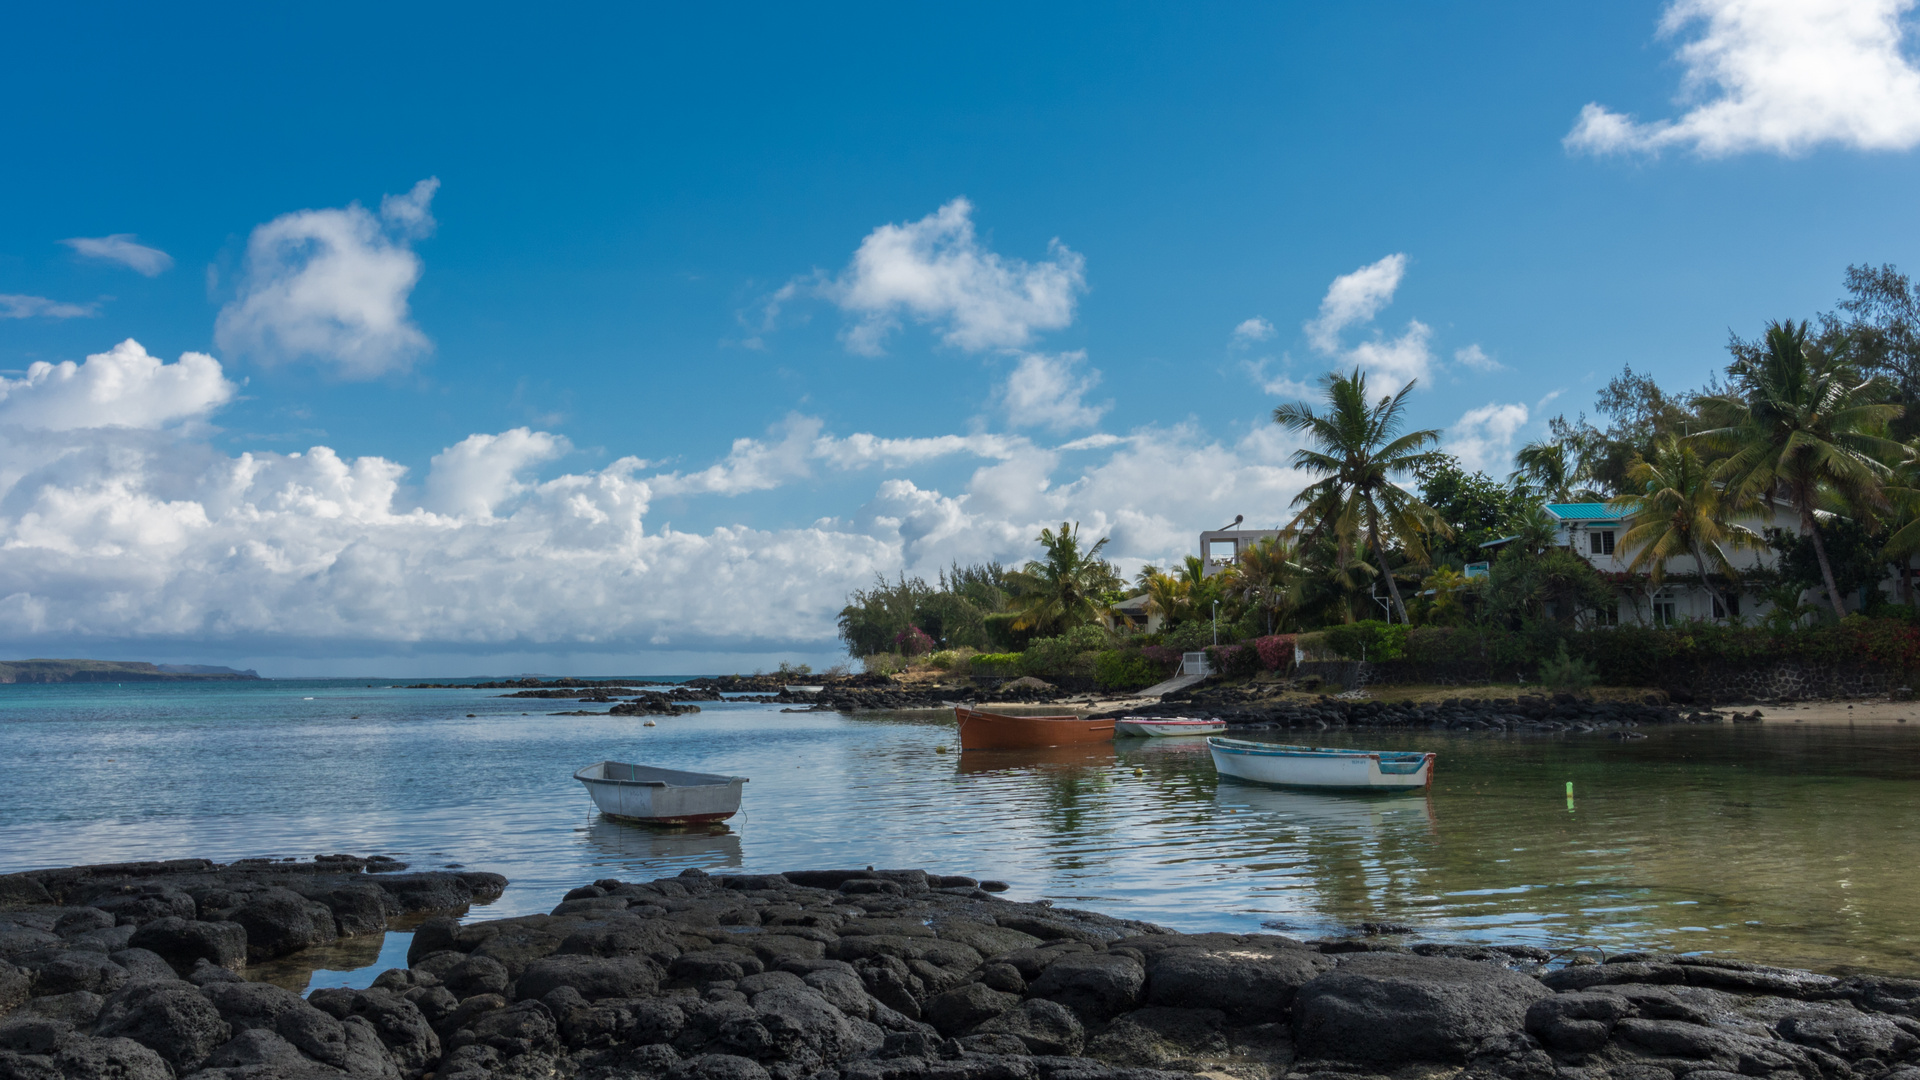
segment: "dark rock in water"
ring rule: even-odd
[[[170,916],[144,924],[136,929],[130,941],[131,946],[146,949],[158,955],[183,976],[190,974],[199,962],[204,961],[225,969],[236,970],[245,965],[247,957],[248,932],[242,925],[234,922],[205,922]]]
[[[1016,994],[997,991],[981,983],[969,983],[931,999],[924,1010],[924,1018],[941,1033],[949,1036],[965,1033],[979,1024],[995,1017],[1020,1004],[1021,998]]]
[[[130,984],[106,1000],[94,1031],[103,1038],[128,1038],[153,1050],[182,1074],[196,1070],[213,1050],[231,1036],[231,1027],[197,987],[183,981]]]
[[[1066,1005],[1087,1022],[1100,1022],[1132,1009],[1139,1004],[1146,977],[1145,968],[1137,957],[1111,952],[1085,954],[1066,957],[1049,965],[1030,986],[1031,993]]]
[[[1285,1019],[1301,986],[1334,967],[1334,961],[1294,940],[1271,935],[1198,934],[1126,939],[1122,944],[1145,952],[1148,975],[1148,1001],[1156,1005],[1219,1010],[1242,1024]]]
[[[1034,1054],[1059,1055],[1077,1055],[1084,1045],[1084,1028],[1073,1012],[1061,1004],[1042,998],[1031,998],[1018,1007],[981,1024],[976,1030],[983,1034],[1006,1034],[1019,1039]]]
[[[1299,987],[1292,1014],[1296,1047],[1304,1056],[1362,1061],[1391,1067],[1418,1062],[1464,1064],[1477,1041],[1522,1027],[1530,1004],[1550,993],[1538,980],[1488,965],[1468,961],[1400,955],[1356,954],[1342,961],[1338,968]]]
[[[286,926],[333,911],[336,929],[414,897],[471,895],[489,879],[447,875],[370,887],[367,874],[263,862],[235,870],[199,863],[148,864],[35,876],[52,902],[0,912],[0,944],[15,961],[0,965],[0,1077],[231,1080],[532,1078],[738,1080],[1178,1080],[1199,1074],[1255,1080],[1462,1073],[1462,1080],[1730,1080],[1737,1075],[1820,1080],[1920,1080],[1920,981],[1861,976],[1838,978],[1711,957],[1631,956],[1536,973],[1549,956],[1524,948],[1421,941],[1410,949],[1369,940],[1309,943],[1271,934],[1181,933],[1097,913],[1001,900],[958,877],[916,871],[851,869],[728,876],[692,872],[645,883],[603,879],[573,890],[551,913],[471,923],[435,916],[418,924],[407,967],[385,971],[366,989],[320,989],[308,998],[238,977],[240,912],[283,911]],[[130,923],[103,925],[112,901]]]

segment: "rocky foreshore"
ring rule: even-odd
[[[1659,695],[1649,695],[1641,701],[1597,701],[1566,694],[1521,695],[1510,698],[1461,698],[1430,702],[1351,700],[1326,697],[1311,701],[1267,701],[1204,689],[1201,693],[1171,693],[1149,711],[1155,715],[1217,717],[1236,729],[1414,728],[1456,730],[1565,732],[1581,733],[1603,730],[1631,737],[1633,727],[1747,720],[1750,714],[1678,708]]]
[[[1630,955],[1557,967],[1542,950],[1442,944],[1382,945],[1376,940],[1305,942],[1275,935],[1187,934],[1100,914],[1001,900],[973,879],[914,870],[832,870],[715,878],[695,870],[645,884],[606,879],[572,890],[549,914],[471,923],[435,916],[417,926],[406,966],[381,973],[367,989],[319,989],[306,998],[237,973],[255,947],[254,927],[280,924],[242,913],[300,909],[314,923],[331,911],[336,934],[367,929],[397,907],[496,886],[493,875],[397,875],[313,864],[215,866],[194,861],[0,876],[0,1078],[263,1080],[661,1077],[677,1080],[1133,1080],[1475,1076],[1516,1080],[1732,1080],[1736,1077],[1920,1080],[1920,981],[1864,976],[1835,977],[1709,958]]]

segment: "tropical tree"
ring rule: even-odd
[[[1510,544],[1530,556],[1540,556],[1561,545],[1560,524],[1544,507],[1536,504],[1515,519],[1512,524],[1514,529]]]
[[[1103,538],[1083,549],[1077,523],[1062,523],[1058,532],[1044,527],[1037,539],[1043,551],[1043,559],[1028,561],[1021,569],[1006,574],[1006,581],[1013,595],[1012,606],[1019,615],[1014,628],[1042,634],[1057,634],[1088,623],[1104,621],[1107,616],[1106,594],[1117,590],[1123,583],[1114,567],[1099,556],[1109,539]]]
[[[1272,634],[1299,602],[1299,583],[1308,571],[1297,560],[1296,546],[1291,537],[1263,539],[1242,551],[1237,562],[1237,570],[1226,587],[1228,594],[1262,615],[1267,633]]]
[[[1433,600],[1424,619],[1435,625],[1455,625],[1464,621],[1468,614],[1467,599],[1485,582],[1485,578],[1468,578],[1461,572],[1450,567],[1443,566],[1435,569],[1422,583],[1422,588],[1433,593]]]
[[[1835,510],[1869,515],[1885,504],[1884,489],[1890,470],[1886,462],[1903,456],[1904,448],[1883,436],[1887,424],[1903,414],[1902,406],[1872,401],[1872,382],[1861,380],[1853,368],[1809,347],[1807,323],[1770,322],[1761,343],[1734,342],[1735,362],[1728,368],[1735,390],[1701,400],[1702,409],[1713,426],[1697,435],[1704,445],[1725,454],[1715,473],[1732,503],[1785,504],[1798,515],[1801,534],[1810,539],[1835,616],[1844,618],[1844,603],[1816,523],[1816,513]]]
[[[1157,571],[1142,582],[1148,598],[1146,606],[1148,613],[1160,615],[1164,624],[1169,627],[1187,619],[1191,614],[1190,587],[1188,582],[1172,575]]]
[[[1651,458],[1637,458],[1627,469],[1626,480],[1637,490],[1614,498],[1609,508],[1626,516],[1628,528],[1619,544],[1635,551],[1628,569],[1648,573],[1654,587],[1663,581],[1667,559],[1689,554],[1709,593],[1725,612],[1734,610],[1709,577],[1710,570],[1732,578],[1736,573],[1726,553],[1729,546],[1761,546],[1763,538],[1730,520],[1729,505],[1693,447],[1668,434],[1655,444]]]
[[[1355,621],[1355,605],[1371,596],[1379,571],[1357,556],[1351,543],[1343,544],[1329,533],[1316,537],[1303,537],[1299,543],[1305,572],[1299,583],[1299,610],[1309,623],[1336,621],[1348,625]]]
[[[1405,402],[1415,383],[1411,381],[1397,393],[1369,403],[1365,376],[1357,367],[1349,376],[1330,371],[1320,379],[1327,399],[1323,413],[1304,403],[1283,404],[1273,411],[1274,422],[1308,437],[1312,444],[1295,452],[1292,465],[1321,477],[1302,491],[1292,504],[1301,508],[1290,528],[1310,521],[1309,537],[1331,530],[1339,546],[1339,563],[1345,564],[1356,536],[1364,533],[1402,622],[1408,621],[1406,607],[1388,563],[1383,533],[1396,541],[1412,564],[1426,564],[1425,536],[1428,532],[1447,533],[1447,526],[1420,499],[1394,482],[1394,476],[1412,473],[1424,460],[1421,449],[1439,441],[1439,430],[1425,429],[1403,433]]]
[[[1516,489],[1523,489],[1550,502],[1575,502],[1573,486],[1578,480],[1580,471],[1565,442],[1547,441],[1526,443],[1515,455],[1515,463],[1519,466],[1509,477],[1509,484]]]

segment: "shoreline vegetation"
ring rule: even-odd
[[[260,859],[222,866],[191,859],[0,875],[0,1075],[138,1080],[387,1077],[409,1080],[552,1076],[686,1080],[1167,1080],[1460,1075],[1511,1080],[1765,1076],[1829,1080],[1907,1079],[1920,1063],[1920,979],[1769,967],[1722,956],[1621,953],[1423,940],[1406,926],[1360,924],[1350,937],[1305,941],[1276,934],[1182,933],[1140,921],[1000,897],[1001,883],[919,870],[833,869],[713,876],[698,870],[643,883],[606,878],[569,890],[549,914],[470,922],[470,905],[500,894],[506,879],[473,871],[409,874],[394,860],[335,855],[308,862]],[[377,934],[407,913],[414,928],[405,966],[384,970],[363,987],[296,992],[245,977],[252,966],[342,937]]]
[[[1121,566],[1103,556],[1110,538],[1083,534],[1075,521],[1039,531],[1036,556],[1018,567],[954,564],[929,580],[904,575],[853,591],[839,617],[840,639],[869,672],[1037,678],[1076,690],[1119,694],[1167,680],[1196,653],[1226,678],[1307,674],[1296,667],[1373,663],[1377,682],[1527,684],[1559,694],[1605,686],[1659,691],[1678,704],[1726,705],[1898,693],[1920,673],[1920,594],[1912,587],[1920,536],[1920,288],[1893,267],[1849,266],[1839,308],[1810,322],[1772,321],[1754,339],[1731,338],[1727,366],[1704,386],[1675,391],[1626,366],[1595,395],[1593,413],[1549,420],[1550,438],[1521,448],[1506,479],[1471,470],[1442,449],[1438,429],[1409,429],[1408,386],[1371,387],[1364,371],[1326,373],[1316,402],[1280,405],[1271,420],[1304,439],[1288,463],[1310,480],[1290,506],[1259,508],[1259,525],[1234,521],[1211,535],[1238,538],[1169,566]],[[1590,510],[1619,526],[1582,534]]]

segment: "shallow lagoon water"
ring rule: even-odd
[[[1714,725],[1643,729],[1648,737],[1324,733],[1321,744],[1439,751],[1439,772],[1429,794],[1367,797],[1280,791],[1216,778],[1201,740],[1128,740],[1094,750],[955,754],[951,717],[932,711],[847,718],[742,702],[710,703],[700,715],[655,718],[549,716],[574,702],[500,698],[501,690],[400,690],[380,681],[273,681],[237,684],[0,687],[0,871],[139,858],[389,852],[423,869],[455,864],[507,874],[513,885],[475,918],[548,910],[566,889],[600,877],[651,878],[687,869],[766,871],[829,866],[915,866],[1007,880],[1015,898],[1046,898],[1188,930],[1270,928],[1305,937],[1353,932],[1362,922],[1410,926],[1417,937],[1577,949],[1708,951],[1826,971],[1919,972],[1920,726]],[[743,811],[725,831],[662,832],[600,819],[571,772],[602,757],[750,776]],[[369,965],[404,944],[359,942],[340,966]]]

